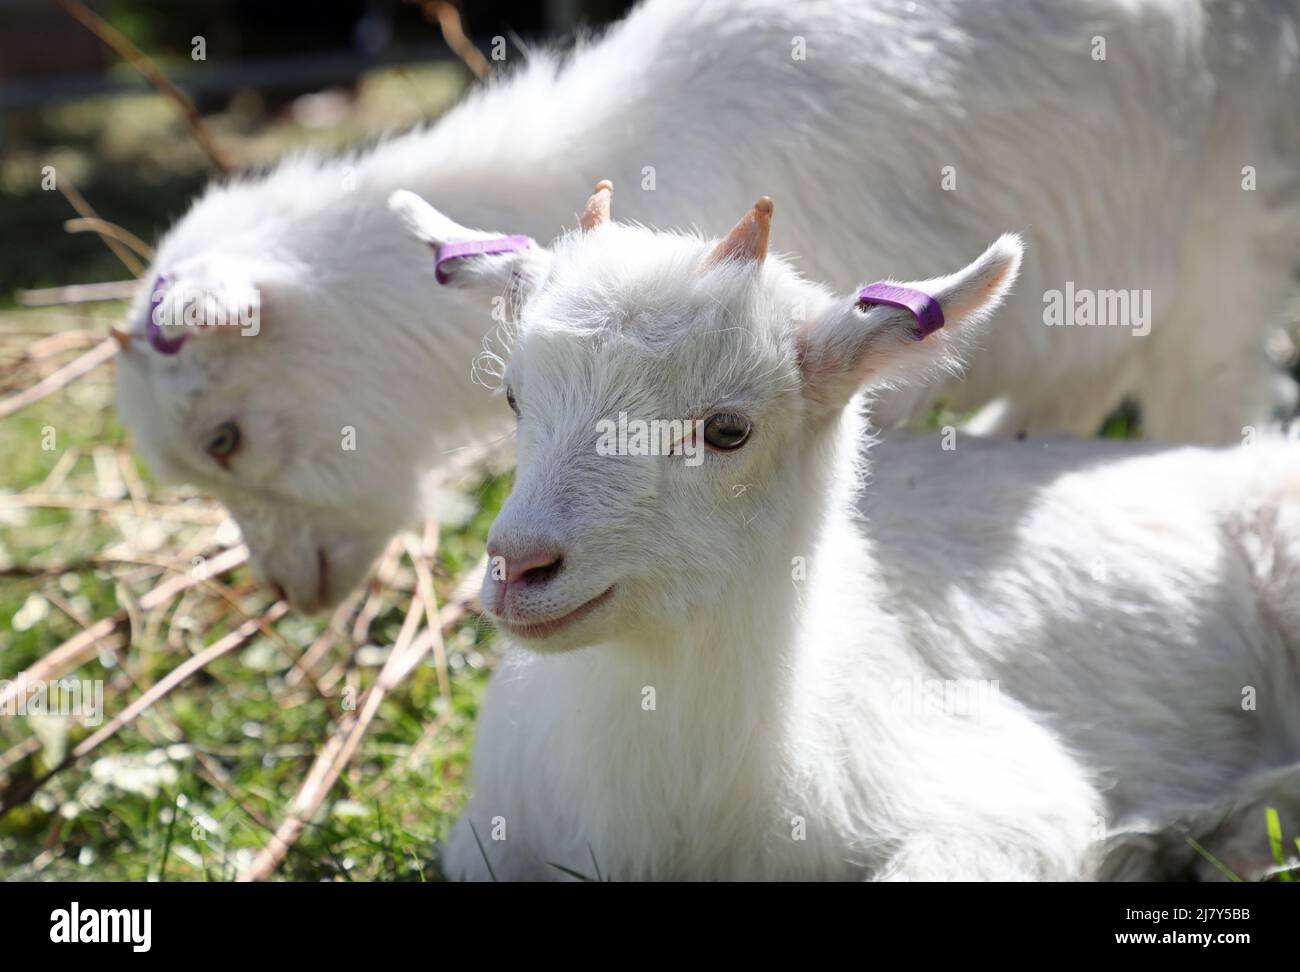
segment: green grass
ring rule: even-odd
[[[258,637],[201,672],[88,758],[58,775],[29,801],[0,818],[0,875],[20,879],[229,879],[270,836],[265,825],[278,823],[334,722],[323,700],[310,691],[285,688],[292,661],[274,640]],[[287,879],[425,880],[438,878],[438,842],[462,804],[474,722],[491,659],[486,633],[471,615],[447,640],[451,692],[449,708],[442,701],[432,660],[422,664],[383,705],[352,766],[279,871]],[[119,590],[148,588],[156,572],[142,584],[129,580],[130,568],[86,568],[55,575],[5,580],[0,587],[0,672],[10,676],[79,631],[78,623],[47,603],[42,620],[28,626],[16,617],[53,592],[86,618],[106,617],[119,607]],[[110,714],[205,643],[210,644],[236,625],[233,618],[202,635],[168,639],[169,625],[221,604],[207,596],[174,604],[141,629],[116,659],[105,657],[82,668],[75,677],[103,681]],[[42,511],[25,524],[0,528],[0,546],[23,562],[37,562],[53,548],[59,562],[105,549],[113,539],[100,514],[82,511]],[[0,753],[35,737],[41,748],[9,769],[9,786],[40,776],[94,727],[48,717],[0,717]],[[445,597],[457,577],[481,555],[485,530],[509,485],[502,477],[482,484],[481,505],[469,522],[445,533],[438,560],[438,587]],[[364,648],[339,645],[327,666],[343,669],[332,685],[336,700],[345,690],[367,686],[378,672],[377,648],[395,642],[409,597],[398,593],[375,620]],[[314,641],[325,622],[288,615],[275,629],[301,652]],[[268,600],[239,570],[231,581],[251,612]],[[430,723],[441,725],[422,757],[412,760],[413,750]],[[92,444],[69,435],[70,443],[89,448]]]
[[[292,661],[275,641],[257,637],[182,686],[85,761],[60,773],[30,800],[0,818],[0,875],[16,879],[231,879],[278,823],[335,720],[313,692],[285,688]],[[355,761],[279,871],[286,879],[427,880],[438,878],[438,842],[462,804],[474,722],[491,659],[486,633],[471,616],[447,639],[451,707],[443,705],[432,660],[421,665],[383,705]],[[80,625],[45,599],[54,594],[85,619],[103,618],[118,609],[124,589],[137,594],[164,574],[121,567],[90,567],[0,582],[0,673],[9,677],[78,632]],[[143,623],[127,648],[83,667],[75,677],[104,681],[109,715],[193,652],[231,630],[239,619],[230,617],[201,636],[168,637],[170,627],[221,605],[209,595],[175,603]],[[0,528],[0,548],[9,564],[65,563],[102,552],[121,539],[107,516],[89,511],[41,510]],[[0,753],[35,737],[41,747],[7,771],[10,787],[42,774],[94,728],[55,718],[0,717]],[[437,566],[437,586],[445,598],[459,576],[481,556],[487,526],[509,487],[508,477],[488,479],[477,492],[479,507],[467,523],[444,531]],[[340,644],[321,668],[341,670],[331,687],[336,699],[348,688],[365,688],[378,672],[377,647],[394,643],[410,596],[398,592],[375,620],[364,648]],[[119,441],[116,427],[84,417],[59,426],[67,447],[89,451]],[[325,621],[288,615],[275,629],[301,652],[315,640]],[[268,600],[241,569],[229,580],[250,613]],[[35,408],[3,433],[19,440],[39,429],[44,419]],[[52,462],[25,458],[17,468],[28,485],[42,481]],[[422,757],[411,761],[414,747],[435,720],[441,725]],[[72,469],[70,483],[88,478],[93,462],[85,457]],[[166,545],[182,544],[196,528],[183,527]],[[32,602],[45,604],[38,622],[29,622]]]

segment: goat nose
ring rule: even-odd
[[[563,554],[556,549],[549,547],[536,549],[515,557],[501,557],[489,550],[489,556],[504,566],[504,581],[507,586],[514,584],[537,585],[545,584],[559,572],[563,564]]]

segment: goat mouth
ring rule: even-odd
[[[615,592],[615,586],[611,585],[607,590],[563,615],[544,621],[522,623],[511,621],[503,617],[495,617],[496,622],[510,634],[520,638],[537,639],[547,637],[585,617],[612,598]]]

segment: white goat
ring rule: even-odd
[[[570,203],[605,173],[643,190],[624,194],[624,214],[665,225],[722,224],[762,187],[798,202],[786,225],[786,244],[808,256],[818,277],[847,288],[863,265],[928,274],[949,268],[986,241],[990,226],[1020,228],[1034,244],[1002,327],[966,375],[882,401],[880,423],[925,414],[939,396],[960,411],[1006,396],[977,419],[981,431],[1055,430],[1091,434],[1126,392],[1140,399],[1146,431],[1156,437],[1228,442],[1268,417],[1280,387],[1262,349],[1300,255],[1297,12],[1292,3],[1091,0],[1069,4],[831,0],[652,0],[570,60],[539,53],[505,82],[487,86],[433,127],[346,159],[292,158],[268,174],[214,186],[162,240],[149,279],[165,273],[167,295],[239,316],[245,293],[259,297],[258,336],[231,340],[240,329],[163,327],[152,347],[144,340],[152,287],[136,300],[119,382],[120,411],[144,454],[163,475],[193,481],[225,502],[242,526],[259,567],[304,608],[341,599],[391,534],[419,513],[423,475],[456,448],[503,433],[499,405],[468,380],[489,323],[480,305],[430,288],[432,261],[408,244],[381,202],[401,186],[456,209],[471,226],[505,226],[547,241],[574,217]],[[1130,311],[1132,327],[1044,326],[1044,294],[1076,288],[1150,290]],[[1242,191],[1242,168],[1250,164],[1257,191]]]
[[[1089,845],[1113,830],[1148,825],[1251,791],[1253,774],[1300,760],[1300,449],[1277,442],[1221,451],[1100,442],[1007,442],[963,438],[948,452],[937,435],[874,447],[871,485],[860,495],[863,425],[855,394],[921,370],[949,367],[974,328],[1004,299],[1021,265],[1021,243],[1006,235],[961,272],[867,297],[932,295],[917,316],[937,330],[917,342],[911,313],[832,294],[766,252],[771,203],[762,199],[721,244],[607,222],[608,191],[601,188],[587,208],[586,232],[564,236],[554,248],[460,259],[455,283],[484,296],[513,287],[522,307],[504,380],[518,417],[518,479],[488,538],[493,564],[480,600],[511,642],[476,725],[473,798],[448,843],[445,868],[455,877],[562,878],[561,869],[622,878],[1058,878],[1098,873]],[[600,437],[618,422],[685,420],[668,458],[601,455]],[[422,240],[441,246],[474,236],[407,192],[392,201]],[[1261,814],[1215,835],[1233,865],[1253,875],[1268,852]],[[1159,866],[1149,855],[1118,870],[1150,874]]]

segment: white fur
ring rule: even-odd
[[[1297,10],[1291,1],[1083,0],[1074,3],[857,0],[649,0],[601,39],[564,58],[545,53],[473,96],[433,127],[348,159],[291,158],[267,174],[214,186],[162,240],[154,269],[185,283],[215,277],[250,278],[263,294],[263,328],[258,338],[195,340],[171,359],[136,344],[120,363],[119,408],[144,454],[163,472],[195,482],[225,501],[241,524],[262,572],[280,581],[299,606],[319,606],[345,594],[390,534],[418,511],[424,474],[470,442],[491,444],[509,420],[504,405],[470,383],[471,362],[490,326],[484,307],[433,283],[432,254],[410,244],[381,203],[395,188],[411,188],[473,227],[548,240],[575,221],[576,203],[599,177],[616,181],[620,218],[719,227],[762,191],[784,200],[782,242],[837,287],[899,272],[928,275],[953,266],[1000,228],[1016,228],[1032,241],[1019,292],[965,375],[884,398],[876,417],[881,424],[924,414],[939,397],[960,411],[1000,399],[977,423],[990,433],[1053,429],[1090,435],[1126,392],[1140,399],[1147,431],[1157,437],[1225,442],[1268,418],[1280,387],[1262,352],[1300,254]],[[1069,281],[1090,288],[1151,288],[1155,313],[1151,335],[1136,339],[1127,328],[1044,327],[1042,294]],[[244,425],[244,448],[227,473],[201,451],[215,425],[233,418]],[[1256,166],[1259,190],[1241,190],[1241,167]],[[144,328],[144,294],[131,311],[137,333]],[[1093,37],[1106,38],[1106,61],[1092,60]],[[341,449],[344,428],[356,429],[356,452]],[[955,166],[956,191],[941,188],[945,166]]]
[[[886,441],[870,451],[872,476],[863,491],[863,429],[855,389],[946,363],[1006,293],[1019,265],[1019,243],[1005,237],[961,273],[919,284],[942,302],[948,325],[919,344],[907,339],[911,318],[890,309],[863,310],[798,277],[782,258],[702,269],[708,243],[611,223],[559,241],[544,278],[529,285],[504,378],[519,405],[517,482],[488,539],[501,567],[485,579],[481,603],[515,635],[478,719],[473,798],[449,840],[444,867],[456,878],[720,878],[1055,879],[1096,875],[1104,839],[1231,797],[1256,772],[1300,760],[1300,447],[1275,442],[1219,451],[1128,443],[959,439],[948,451],[940,434]],[[737,411],[753,420],[751,440],[692,469],[673,457],[599,456],[595,447],[599,418],[622,412],[670,419]],[[918,678],[1001,689],[977,710],[918,702]],[[544,580],[502,582],[537,549],[562,553],[563,563]],[[491,294],[516,272],[509,260],[478,266],[472,284]],[[536,628],[600,597],[596,607],[554,631]],[[1148,847],[1122,873],[1159,873]],[[1242,706],[1245,686],[1257,692],[1256,708]]]

